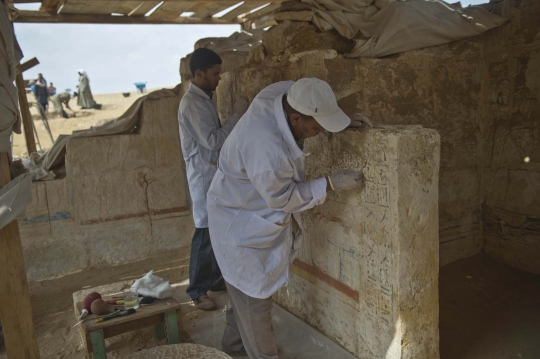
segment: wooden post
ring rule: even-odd
[[[5,341],[7,357],[11,359],[39,359],[40,355],[34,330],[32,310],[20,238],[18,224],[16,220],[0,229],[0,313]],[[7,153],[0,153],[0,187],[4,186],[11,180]]]
[[[33,129],[33,120],[31,116],[26,94],[23,76],[22,75],[22,70],[20,65],[18,65],[18,70],[19,72],[16,77],[16,85],[18,90],[18,94],[21,113],[28,154],[30,157],[30,153],[37,152],[36,142],[35,141]]]

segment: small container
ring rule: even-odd
[[[139,306],[138,293],[136,288],[131,288],[131,289],[123,291],[123,296],[124,300],[125,310],[131,309],[131,308],[135,309],[139,308]]]

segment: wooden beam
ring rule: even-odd
[[[21,65],[21,72],[24,72],[36,66],[40,63],[38,59],[35,57],[31,59],[22,64]]]
[[[18,222],[14,220],[0,230],[0,314],[5,342],[7,357],[11,359],[39,359],[40,355],[34,329],[31,303],[19,231]],[[11,180],[8,157],[7,153],[0,153],[0,187],[4,186]]]
[[[230,1],[228,2],[218,2],[211,4],[202,3],[190,9],[190,12],[195,12],[191,17],[200,19],[208,17],[220,12],[234,5],[238,4],[238,1]]]
[[[252,10],[257,8],[263,5],[269,3],[267,2],[262,2],[258,1],[260,2],[253,2],[245,3],[235,9],[220,17],[220,19],[227,20],[232,20],[236,18],[240,15],[242,15],[248,13]]]
[[[77,23],[100,24],[217,24],[240,24],[245,20],[241,19],[235,19],[230,21],[226,21],[210,17],[203,19],[199,19],[188,17],[163,18],[151,16],[147,17],[143,16],[116,16],[97,14],[59,14],[54,16],[42,11],[26,11],[20,10],[20,16],[13,22],[20,23]]]
[[[18,70],[19,72],[16,77],[16,84],[18,92],[19,102],[21,113],[28,155],[30,156],[31,153],[37,152],[36,142],[35,142],[33,126],[33,120],[30,111],[26,94],[24,80],[22,74],[22,70],[21,65],[18,65]]]
[[[45,11],[51,14],[57,14],[60,7],[64,4],[66,0],[43,0],[40,9],[41,11]]]
[[[279,2],[274,2],[267,6],[257,11],[246,16],[245,15],[245,19],[250,20],[255,20],[267,14],[268,14],[281,7],[281,1]]]

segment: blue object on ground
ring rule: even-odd
[[[138,91],[141,93],[146,91],[146,82],[136,82],[138,83],[134,83]]]

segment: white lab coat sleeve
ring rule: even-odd
[[[183,121],[187,132],[200,144],[206,148],[213,151],[220,150],[228,136],[238,121],[236,116],[231,117],[223,127],[217,128],[211,111],[207,106],[207,105],[199,101],[192,101],[189,105],[185,107],[179,119]]]
[[[266,202],[271,209],[288,213],[295,213],[310,209],[325,202],[326,196],[326,191],[327,183],[326,178],[321,178],[304,182],[298,183],[293,180],[293,172],[284,170],[277,170],[259,173],[249,178],[251,182]]]

